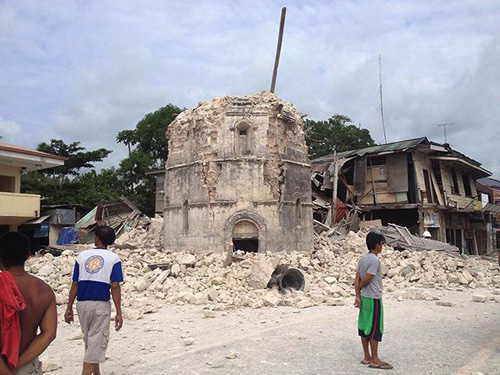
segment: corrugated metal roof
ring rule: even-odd
[[[413,139],[389,143],[381,145],[373,146],[356,150],[347,151],[338,153],[338,158],[346,158],[356,156],[362,156],[372,154],[390,153],[394,152],[403,151],[414,148],[422,144],[429,144],[429,140],[425,137],[422,137]],[[328,163],[333,161],[334,155],[330,153],[330,155],[323,156],[312,160],[311,163],[316,164]]]
[[[488,212],[496,213],[500,213],[500,205],[489,203],[487,203],[483,209],[483,211]]]
[[[493,178],[491,178],[485,177],[487,178],[482,178],[476,181],[479,183],[486,186],[492,186],[490,187],[500,188],[500,181]]]
[[[35,225],[40,224],[49,219],[50,217],[50,215],[45,215],[27,222],[23,223],[23,225]]]

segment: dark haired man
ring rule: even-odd
[[[107,226],[100,226],[95,230],[95,249],[83,251],[77,258],[74,269],[73,282],[70,290],[68,306],[65,315],[65,320],[68,324],[74,320],[73,311],[73,303],[77,297],[77,309],[85,344],[85,351],[82,375],[100,375],[100,368],[99,364],[104,362],[109,336],[110,316],[111,312],[110,297],[110,289],[116,311],[115,328],[118,332],[123,322],[121,307],[121,295],[120,284],[123,280],[120,257],[107,249],[109,245],[113,244],[115,240],[115,234],[113,229]]]
[[[43,353],[56,336],[57,324],[57,312],[54,292],[47,283],[27,273],[25,269],[25,263],[30,255],[30,239],[23,234],[15,232],[11,232],[0,237],[0,267],[2,271],[8,271],[12,276],[25,302],[25,309],[18,312],[21,332],[18,367],[14,372],[18,375],[42,375],[42,369],[38,356]],[[4,367],[4,361],[0,357],[0,374],[13,374]],[[1,346],[5,344],[0,337]]]
[[[370,368],[387,369],[392,369],[393,366],[381,360],[378,356],[378,343],[382,340],[383,328],[382,280],[381,262],[378,258],[378,254],[382,251],[382,247],[385,240],[382,235],[374,232],[369,232],[366,238],[366,244],[369,252],[360,258],[358,265],[358,270],[356,274],[355,285],[356,296],[355,301],[355,306],[360,309],[358,321],[358,332],[361,337],[362,345],[364,353],[364,358],[360,363],[369,365]]]

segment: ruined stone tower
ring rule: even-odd
[[[229,96],[199,103],[195,108],[182,112],[169,126],[167,133],[169,149],[165,178],[164,235],[164,249],[172,251],[225,251],[230,243],[234,243],[236,249],[248,251],[281,251],[310,250],[312,246],[312,216],[310,170],[303,130],[303,118],[292,105],[268,92],[244,97]]]

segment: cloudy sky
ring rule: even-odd
[[[269,89],[274,59],[281,6],[287,6],[287,19],[276,93],[313,119],[326,119],[337,112],[346,115],[370,130],[376,142],[384,142],[379,107],[378,55],[382,55],[384,106],[388,141],[424,136],[443,143],[443,129],[436,124],[448,123],[448,141],[455,148],[471,156],[500,177],[499,126],[500,114],[500,4],[498,0],[307,1],[233,0],[223,1],[138,1],[0,0],[0,134],[5,142],[34,147],[38,142],[59,138],[69,142],[78,140],[88,148],[106,147],[115,150],[103,166],[117,165],[126,152],[125,146],[114,143],[117,132],[134,126],[146,114],[168,103],[188,108],[199,101],[229,94],[249,94]]]

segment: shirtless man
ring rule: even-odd
[[[42,375],[41,363],[38,359],[39,354],[43,353],[56,336],[57,322],[57,314],[55,296],[50,286],[41,280],[27,273],[25,269],[25,262],[30,255],[30,239],[21,233],[11,232],[0,237],[0,269],[11,273],[26,304],[26,308],[19,312],[21,331],[20,355],[18,367],[15,371],[15,375]],[[13,374],[0,357],[0,375]],[[40,333],[36,334],[39,327]]]

